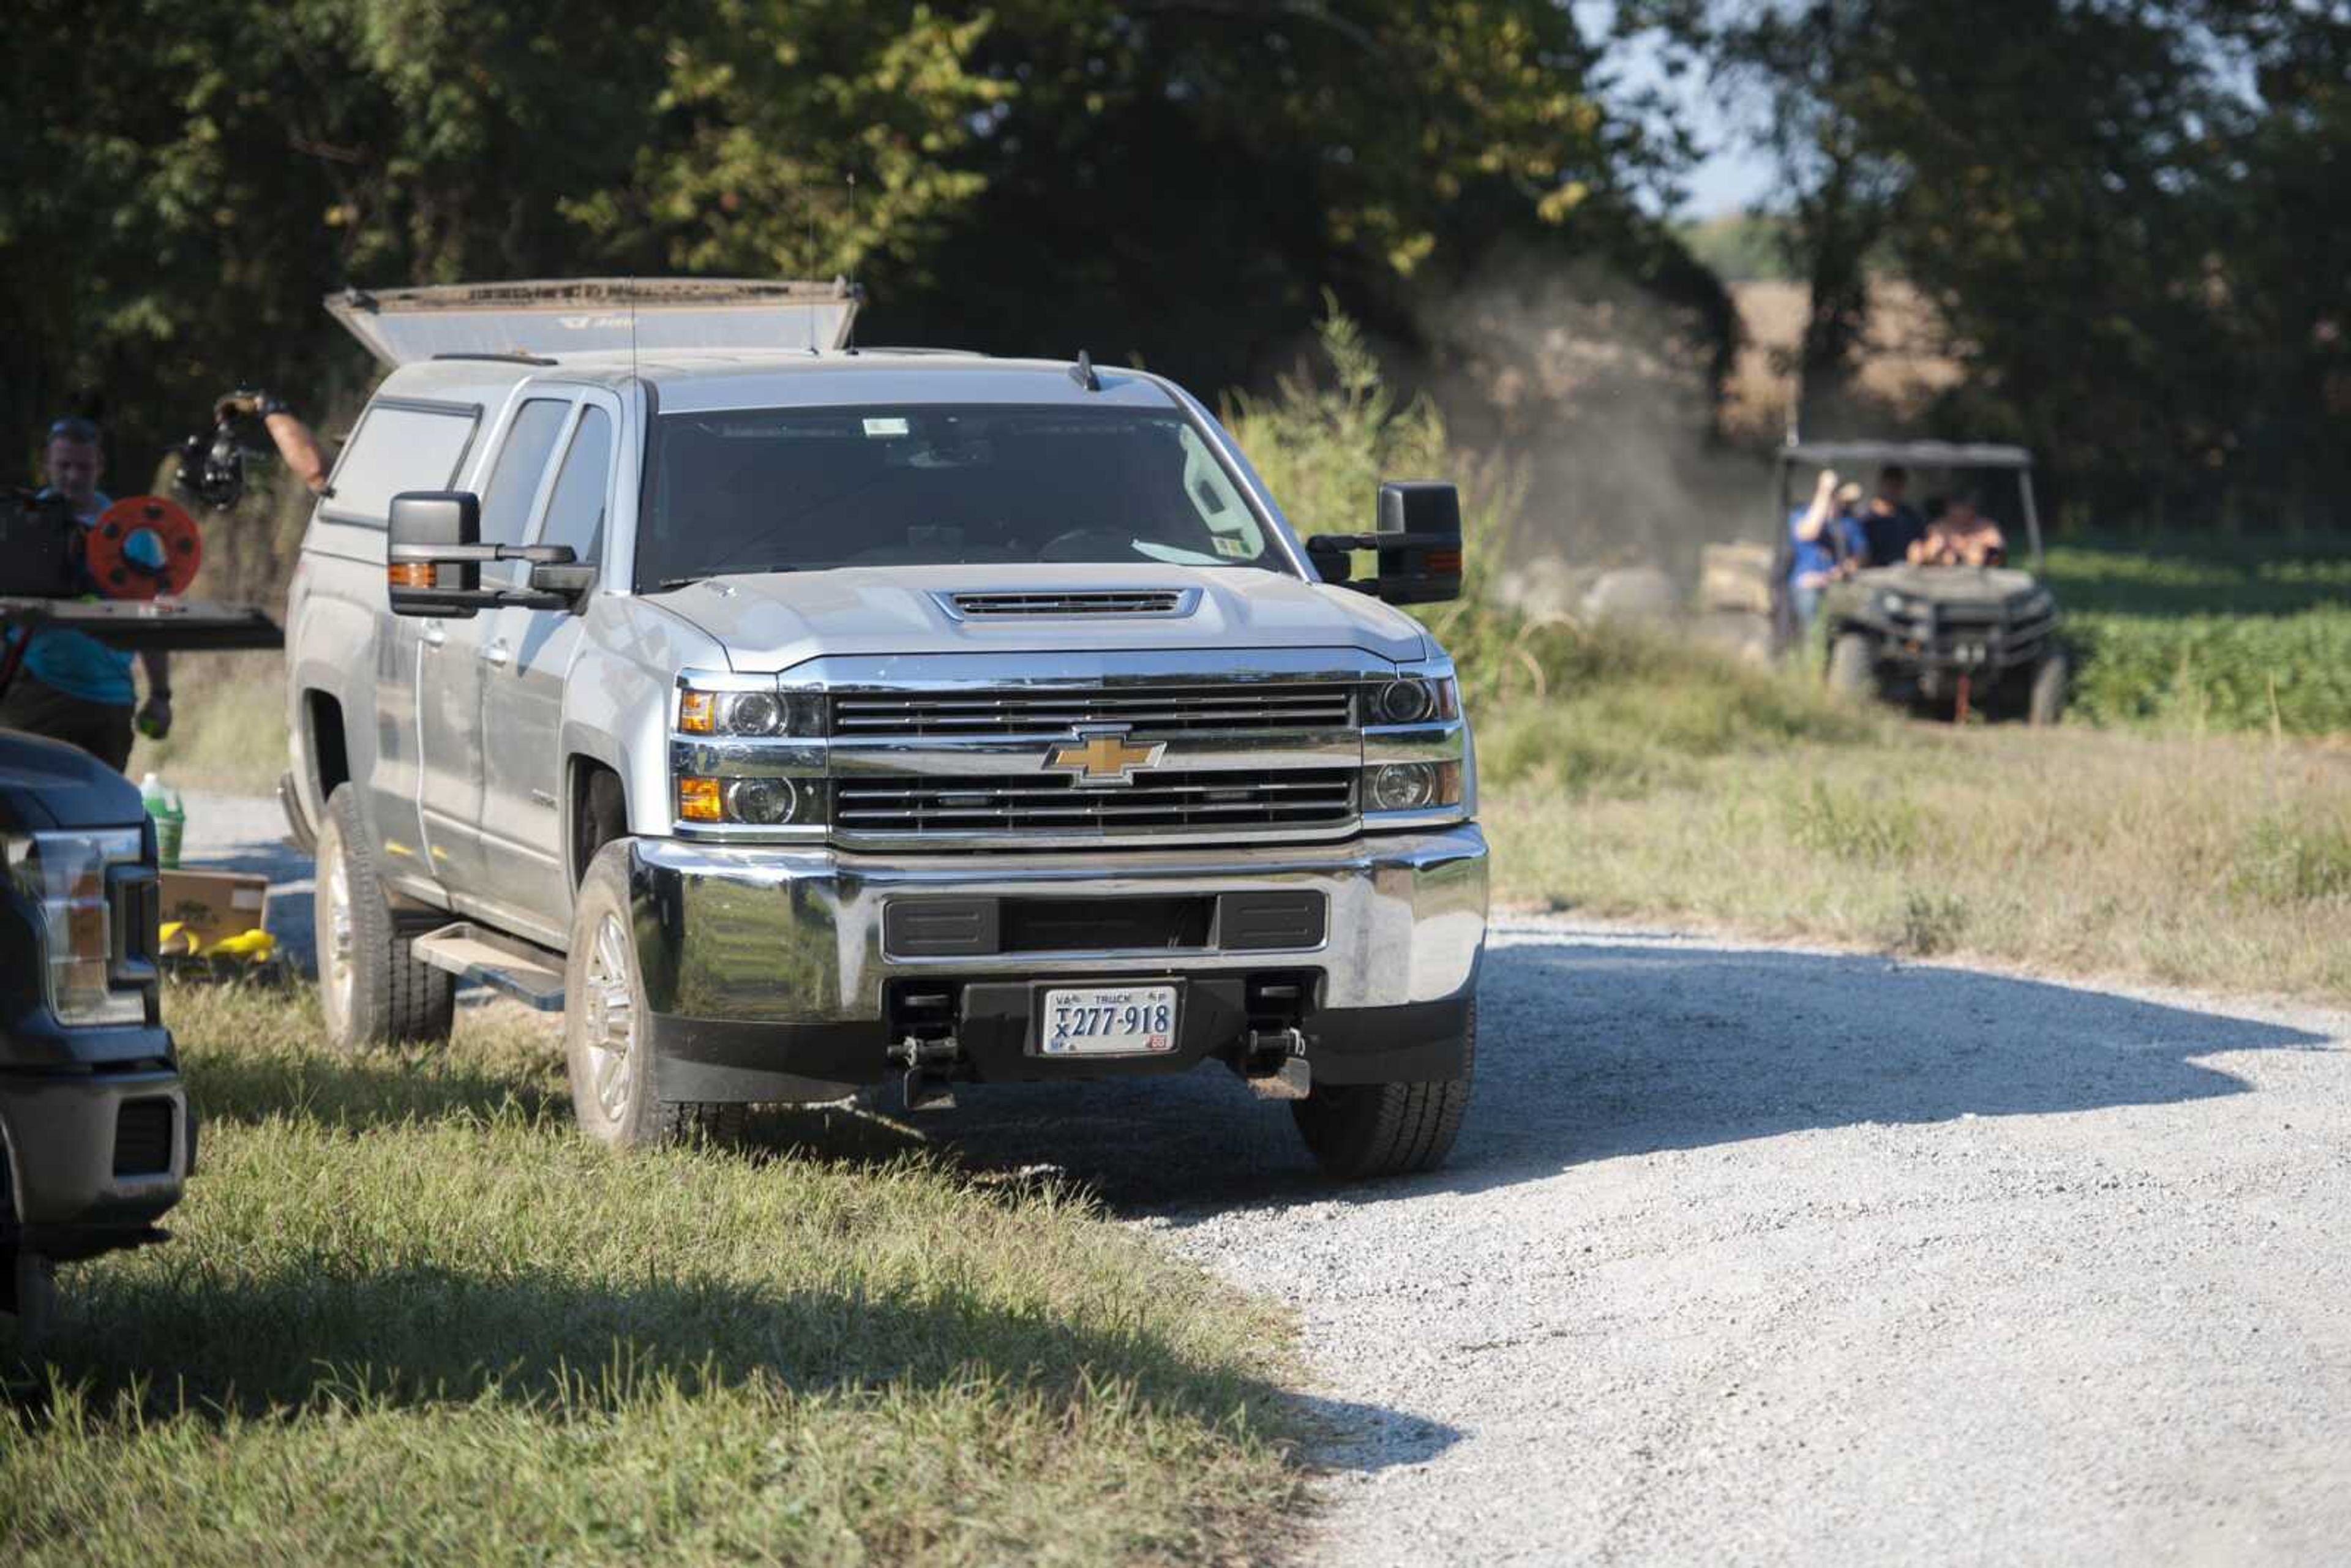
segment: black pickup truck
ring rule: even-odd
[[[161,1021],[156,946],[160,904],[156,839],[134,786],[75,747],[0,729],[0,838],[8,873],[0,894],[0,1307],[18,1316],[20,1334],[37,1335],[52,1302],[52,1265],[163,1238],[156,1223],[178,1201],[195,1158],[195,1127],[181,1082],[173,1040]]]

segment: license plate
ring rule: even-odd
[[[1050,989],[1044,991],[1040,1051],[1046,1055],[1076,1056],[1145,1055],[1170,1052],[1175,1047],[1177,1002],[1175,986],[1158,986]]]

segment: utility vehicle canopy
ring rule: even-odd
[[[708,350],[767,350],[837,349],[846,345],[860,298],[855,287],[837,278],[830,283],[772,280],[603,278],[470,284],[371,291],[351,288],[326,298],[325,308],[381,362],[392,367],[444,355],[538,356],[601,351]]]
[[[1931,441],[1856,441],[1799,442],[1781,448],[1778,455],[1781,465],[1808,464],[1820,466],[1855,466],[1894,465],[1928,469],[2029,469],[2033,463],[2029,450],[2017,445]]]
[[[2032,456],[2027,448],[2007,444],[1933,441],[1849,440],[1793,442],[1781,447],[1776,454],[1773,516],[1777,543],[1776,573],[1784,579],[1788,565],[1789,543],[1783,520],[1795,498],[1790,484],[1793,470],[1801,465],[1843,468],[1857,479],[1862,469],[1896,464],[1907,469],[1955,473],[1979,469],[2014,472],[2020,516],[2012,520],[2022,523],[2032,569],[2037,572],[2043,562],[2043,542],[2032,478]]]

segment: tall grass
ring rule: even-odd
[[[1387,478],[1453,480],[1461,489],[1465,553],[1464,591],[1460,601],[1425,608],[1420,617],[1450,653],[1472,701],[1547,686],[1545,664],[1552,632],[1504,608],[1490,591],[1493,580],[1510,568],[1511,522],[1524,496],[1525,477],[1505,461],[1471,455],[1452,444],[1442,413],[1426,397],[1400,400],[1355,322],[1330,302],[1316,331],[1328,375],[1281,377],[1272,396],[1232,395],[1224,412],[1227,421],[1301,535],[1370,529],[1378,484]],[[1358,575],[1369,575],[1374,560],[1365,553],[1354,562]]]
[[[2330,749],[2231,736],[2144,737],[2100,731],[1901,726],[1865,746],[1798,741],[1765,753],[1677,758],[1635,780],[1620,777],[1570,793],[1540,771],[1489,783],[1482,805],[1500,898],[1610,916],[1686,918],[1912,954],[1970,953],[2054,970],[2123,975],[2191,986],[2299,994],[2351,1006],[2351,758]]]

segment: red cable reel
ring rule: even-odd
[[[176,502],[160,496],[125,497],[110,505],[85,534],[85,562],[101,594],[117,600],[146,600],[184,593],[203,562],[201,535],[195,521]]]

